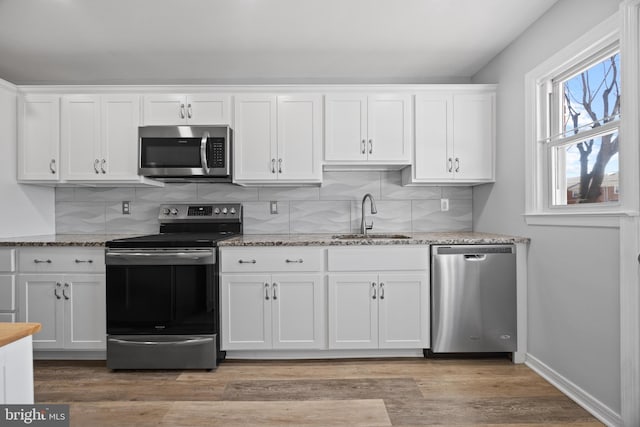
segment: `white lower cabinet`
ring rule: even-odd
[[[304,349],[320,349],[324,347],[324,315],[323,278],[322,274],[223,274],[221,284],[222,350]]]
[[[0,347],[0,405],[17,404],[34,404],[34,398],[33,364],[32,353],[32,336],[27,336],[18,340]]]
[[[18,298],[18,320],[22,322],[36,322],[42,325],[41,331],[33,336],[33,350],[85,350],[89,351],[106,349],[106,296],[103,249],[71,247],[53,248],[18,248],[18,274],[17,278]]]
[[[397,348],[401,349],[420,348],[429,348],[429,298],[428,275],[424,273],[401,273],[369,274],[353,273],[329,274],[329,348],[340,349],[378,349]]]
[[[61,349],[80,350],[104,350],[106,346],[106,308],[104,275],[64,275],[27,274],[19,276],[19,283],[21,307],[19,313],[19,321],[42,323],[42,330],[34,336],[33,345],[35,350],[57,350]]]
[[[404,247],[382,246],[380,247],[356,247],[332,248],[328,250],[328,341],[330,349],[414,349],[429,348],[430,318],[429,247]]]

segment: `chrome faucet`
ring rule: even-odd
[[[362,211],[361,222],[360,233],[366,236],[367,230],[371,230],[373,227],[373,220],[370,225],[366,223],[365,218],[365,202],[367,198],[370,200],[370,205],[371,211],[370,209],[371,214],[377,214],[377,210],[373,196],[369,193],[366,193],[362,200]]]

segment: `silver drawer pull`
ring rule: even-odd
[[[274,282],[272,286],[273,290],[273,300],[277,300],[277,283]]]
[[[53,262],[49,259],[44,260],[40,259],[34,259],[34,263],[38,264],[41,263],[46,263],[50,264]]]
[[[60,282],[56,282],[56,287],[54,289],[54,294],[56,298],[56,299],[60,300],[61,298],[61,297],[58,293],[58,289],[62,286]]]
[[[377,297],[376,284],[375,282],[372,282],[372,286],[373,294],[372,299],[374,299],[374,301]]]
[[[86,260],[75,259],[75,263],[79,264],[80,263],[89,263],[89,264],[93,263],[93,260],[92,259]]]
[[[265,300],[269,300],[269,284],[267,283],[264,284],[265,296]]]
[[[287,259],[285,260],[287,264],[288,263],[302,263],[305,261],[301,258],[296,260]]]
[[[247,260],[239,259],[238,262],[240,264],[256,264],[257,261],[255,259]]]
[[[380,284],[380,299],[384,299],[385,298],[384,291],[384,284],[382,281]]]
[[[65,300],[69,300],[71,298],[67,295],[66,290],[70,288],[70,285],[68,283],[64,283],[64,287],[62,291],[63,295]]]

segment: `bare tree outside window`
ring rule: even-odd
[[[564,167],[564,176],[557,179],[565,179],[566,204],[611,202],[618,200],[618,175],[619,171],[618,158],[619,136],[617,126],[606,125],[620,120],[620,55],[617,53],[562,82],[562,137],[568,140],[567,144],[557,146],[557,157]],[[591,136],[584,139],[580,138],[580,132],[603,127],[603,133],[595,135],[590,131]]]

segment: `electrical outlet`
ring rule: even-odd
[[[441,202],[441,211],[449,211],[449,199],[444,198],[440,200]]]
[[[278,210],[277,201],[270,201],[270,213],[273,214],[278,214]]]
[[[123,201],[122,204],[122,214],[125,215],[129,215],[130,213],[130,202],[128,201]]]

